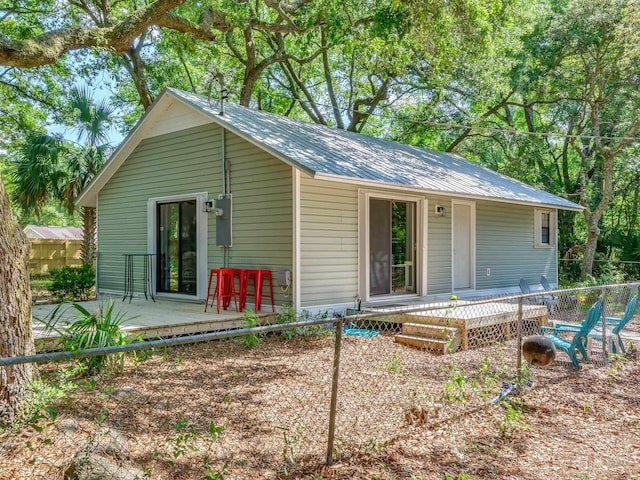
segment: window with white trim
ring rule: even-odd
[[[534,223],[535,233],[535,247],[540,248],[550,248],[555,247],[556,241],[556,214],[555,210],[541,209],[535,209],[535,219]]]

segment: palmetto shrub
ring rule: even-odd
[[[106,306],[101,302],[95,312],[90,312],[82,305],[77,303],[61,304],[45,319],[41,321],[45,324],[47,331],[58,334],[61,343],[65,350],[77,353],[83,350],[95,348],[104,348],[128,344],[133,341],[133,337],[129,336],[122,327],[126,319],[124,312],[114,312],[115,302],[111,301]],[[123,363],[123,353],[116,354],[92,356],[79,360],[87,364],[88,373],[94,373],[105,368],[113,368]],[[74,309],[77,313],[69,323],[63,317],[69,307]]]

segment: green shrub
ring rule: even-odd
[[[276,317],[276,324],[285,324],[292,323],[297,321],[297,313],[294,307],[289,304],[283,311],[278,313]],[[280,335],[284,337],[289,340],[295,337],[299,333],[294,329],[288,329],[280,332]]]
[[[301,312],[297,312],[293,306],[287,305],[282,311],[277,314],[276,321],[277,324],[286,324],[305,321],[321,319],[325,319],[329,317],[329,312],[325,311],[313,314],[307,310],[302,310]],[[281,331],[280,335],[289,340],[297,336],[318,336],[329,333],[331,331],[324,325],[313,325],[315,326],[298,327]]]
[[[77,303],[66,304],[62,303],[44,319],[34,318],[44,324],[46,333],[54,332],[58,334],[65,350],[75,353],[92,348],[105,348],[124,345],[133,342],[137,338],[127,335],[123,328],[123,324],[127,319],[124,313],[114,311],[115,304],[112,300],[105,305],[101,302],[95,312],[90,312],[83,306]],[[88,373],[92,374],[108,368],[113,370],[117,367],[121,367],[125,355],[119,352],[108,356],[102,355],[79,359],[81,363],[87,366]],[[65,321],[68,307],[76,310],[77,314],[70,322]]]
[[[58,405],[62,402],[71,397],[71,395],[78,387],[75,379],[86,371],[86,366],[80,363],[74,363],[66,367],[61,368],[52,375],[44,376],[42,378],[34,380],[29,386],[30,393],[27,405],[29,412],[28,420],[34,429],[38,430],[37,422],[41,419],[55,420],[58,414]]]
[[[252,310],[243,310],[243,321],[245,322],[246,328],[255,328],[257,321],[257,314]],[[244,336],[243,344],[247,348],[253,348],[258,346],[260,342],[260,336],[254,333],[249,333]]]
[[[123,345],[131,343],[132,339],[128,337],[122,327],[126,319],[123,312],[114,313],[115,302],[111,301],[106,306],[101,302],[96,312],[90,312],[78,304],[71,304],[79,313],[76,320],[65,327],[65,334],[62,340],[68,350],[77,351],[93,348],[104,348]],[[123,354],[112,354],[112,356],[97,356],[84,359],[87,364],[89,372],[98,371],[107,366],[112,367],[118,365],[122,366]]]
[[[66,266],[59,269],[51,269],[50,274],[51,282],[50,287],[52,294],[61,301],[66,299],[77,300],[87,300],[95,283],[95,272],[93,266],[89,264],[80,266]]]

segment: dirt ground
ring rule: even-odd
[[[491,403],[515,369],[516,348],[513,341],[443,356],[395,344],[392,335],[383,333],[373,338],[343,337],[332,465],[326,466],[334,350],[333,333],[287,338],[276,334],[261,338],[258,345],[249,349],[244,338],[171,348],[126,357],[123,367],[100,375],[76,374],[71,364],[40,365],[43,381],[32,401],[40,415],[21,427],[0,432],[0,479],[72,479],[70,466],[85,452],[92,449],[121,468],[123,478],[180,479],[451,479],[535,479],[616,480],[640,478],[640,362],[635,351],[606,363],[601,358],[574,371],[562,353],[549,368],[530,370],[531,386],[497,404]],[[101,435],[110,438],[106,443],[97,439]]]

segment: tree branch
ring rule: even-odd
[[[0,65],[4,65],[28,68],[56,63],[62,55],[73,50],[95,47],[114,50],[119,53],[126,51],[130,46],[131,42],[149,26],[157,23],[168,11],[185,2],[187,0],[157,0],[152,3],[136,10],[130,15],[112,27],[69,27],[51,31],[26,40],[14,40],[0,33]]]
[[[54,111],[58,111],[58,107],[47,99],[41,98],[34,95],[24,88],[18,85],[0,79],[0,85],[3,85],[14,90],[24,97],[31,100],[41,104],[45,105]]]
[[[280,64],[283,68],[283,70],[290,84],[289,88],[291,93],[299,102],[301,107],[315,123],[327,125],[327,121],[322,114],[315,101],[314,96],[310,93],[308,89],[292,66],[290,60],[287,58]],[[306,102],[301,100],[295,87],[297,86],[306,98]]]
[[[353,114],[350,124],[347,129],[350,131],[361,132],[367,119],[375,110],[381,101],[385,100],[388,94],[388,90],[391,82],[391,78],[387,77],[376,90],[374,96],[370,98],[356,100],[353,105]],[[367,106],[366,111],[361,111],[360,106]],[[375,86],[373,84],[371,88],[375,90]]]
[[[478,118],[481,120],[484,120],[499,111],[507,102],[511,96],[516,92],[514,88],[505,98],[488,110]],[[466,129],[447,147],[446,152],[452,152],[463,140],[469,136],[473,129],[472,127]]]
[[[329,60],[327,50],[327,40],[325,28],[321,28],[321,33],[322,57],[323,71],[327,88],[328,97],[331,103],[333,112],[337,127],[340,129],[344,129],[344,125],[334,88],[329,64]]]
[[[201,16],[201,23],[197,24],[176,15],[169,13],[165,13],[156,23],[157,26],[172,29],[189,35],[195,38],[208,41],[215,41],[216,35],[212,33],[212,27],[223,32],[227,31],[231,28],[225,23],[211,23],[208,21],[211,17],[204,17],[205,21]]]

